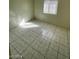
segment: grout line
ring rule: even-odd
[[[57,57],[57,59],[58,59],[59,50],[59,46],[58,46]],[[60,44],[59,43],[59,45],[60,45]]]
[[[37,52],[44,56],[44,59],[45,59],[50,46],[51,42],[52,39],[50,39],[48,46],[46,50],[45,55],[43,54],[39,51],[31,46],[31,44],[29,44],[26,40],[25,42],[24,38],[22,38],[18,35],[15,33],[12,34],[16,35],[19,39],[20,37],[20,41],[21,39],[26,45],[27,43],[28,47],[30,47]],[[33,32],[33,30],[29,31],[33,34],[34,33],[36,35],[37,39],[41,36],[37,36],[41,34],[38,33],[34,31],[37,30],[36,28]],[[22,53],[19,53],[19,51],[17,51],[17,50],[14,46],[14,48],[19,54],[22,54],[26,49],[27,47],[22,51]],[[60,54],[59,50],[60,46],[58,46],[57,57],[57,59],[58,59],[58,54]],[[23,36],[25,35],[21,33],[23,32],[22,31],[17,32],[19,33]],[[13,30],[17,28],[18,27],[16,27],[10,30],[11,33],[11,30]],[[55,34],[56,29],[55,27],[54,34]],[[36,39],[31,42],[33,43]],[[34,36],[33,39],[35,38]],[[44,24],[43,23],[43,25],[44,25]],[[46,27],[46,24],[45,25]],[[49,27],[49,26],[48,25],[48,27]],[[47,39],[48,39],[48,38],[47,37]],[[58,42],[57,41],[57,43],[58,43]],[[62,45],[63,45],[63,44],[62,43]],[[63,54],[62,53],[62,55],[63,55]]]
[[[11,55],[10,47],[9,45],[9,59],[13,59],[10,57]]]
[[[47,53],[49,50],[49,49],[51,42],[49,42],[49,44],[45,54],[46,54],[45,57],[46,59]]]
[[[45,56],[45,55],[41,53],[41,52],[34,48],[30,46],[31,48],[43,56]]]
[[[51,42],[52,38],[49,43],[48,47],[45,54],[46,54],[45,57],[46,59],[47,53],[49,50],[50,44],[51,46]],[[53,38],[54,40],[54,35]],[[54,33],[55,35],[55,32]]]
[[[14,47],[13,46],[14,45],[10,45],[14,48],[12,49],[16,50],[16,51],[21,57],[22,55],[18,52],[20,51],[17,51],[18,50]],[[9,49],[10,49],[10,48],[9,47]]]
[[[29,46],[32,48],[30,44],[26,43],[23,39],[22,41],[24,42]],[[25,48],[23,52],[22,53],[27,49]],[[37,50],[33,48],[36,52]],[[32,43],[35,41],[34,39]],[[18,36],[19,39],[19,36],[15,34],[17,36]],[[20,38],[22,39],[21,36]],[[39,52],[39,51],[38,50],[38,52]]]
[[[16,26],[10,29],[9,30],[10,32],[18,27]]]
[[[67,56],[66,56],[59,52],[60,45],[58,48],[57,55],[57,59],[58,59],[58,54],[60,54],[66,57],[69,57]]]

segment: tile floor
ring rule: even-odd
[[[65,29],[49,24],[38,21],[31,21],[33,22],[28,22],[28,25],[27,23],[23,26],[19,26],[12,29],[10,29],[9,36],[10,52],[10,58],[13,59],[70,59],[70,47],[69,47],[70,45],[69,32],[70,31]]]

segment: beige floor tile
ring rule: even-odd
[[[49,24],[39,21],[32,21],[33,24],[38,25],[38,27],[25,28],[17,27],[12,29],[11,27],[10,31],[9,40],[10,45],[14,46],[10,48],[10,51],[12,55],[15,54],[13,55],[17,54],[21,54],[23,58],[24,59],[46,59],[44,58],[49,59],[69,59],[70,54],[69,56],[70,49],[69,51],[70,45],[70,40],[69,36],[70,38],[69,30],[67,30],[63,28],[62,28]]]
[[[32,59],[44,59],[44,56],[37,52],[34,52]]]
[[[57,59],[57,51],[53,50],[55,49],[50,48],[49,49],[46,56],[47,58],[48,59]]]
[[[60,54],[58,54],[58,59],[69,59],[69,57],[64,56]]]

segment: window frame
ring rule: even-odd
[[[47,0],[50,1],[56,1],[57,2],[55,11],[57,11],[55,13],[51,12],[53,13],[45,12],[44,11],[44,5],[46,0],[44,0],[43,3],[43,13],[46,14],[53,15],[57,15],[58,13],[58,0]],[[48,6],[48,8],[49,8],[49,7]]]

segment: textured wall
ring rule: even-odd
[[[36,19],[47,22],[53,24],[66,28],[69,28],[70,24],[69,26],[70,20],[69,16],[70,17],[69,15],[70,11],[69,12],[70,6],[69,8],[70,4],[70,1],[68,0],[58,0],[59,4],[58,5],[58,11],[57,15],[44,14],[43,11],[43,6],[44,0],[35,0],[35,12],[34,10]]]

